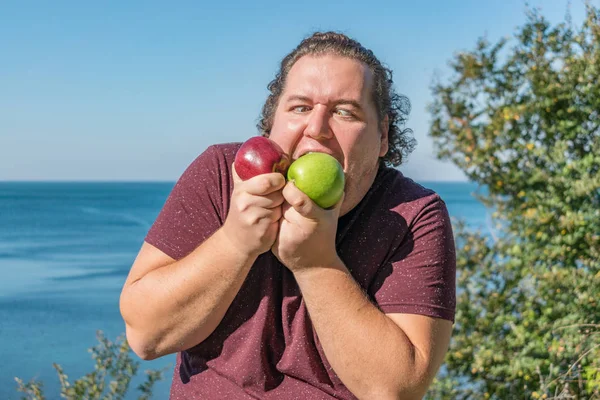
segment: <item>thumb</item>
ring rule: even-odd
[[[341,212],[342,205],[344,201],[345,197],[345,192],[343,192],[340,199],[338,201],[333,207],[328,210],[332,212],[337,216],[338,217],[339,217]]]
[[[318,206],[304,193],[297,187],[293,181],[289,181],[284,188],[282,193],[287,203],[292,207],[301,215],[307,218],[312,218],[314,213],[318,211]]]
[[[235,167],[235,162],[233,162],[231,167],[233,180],[235,186],[236,185],[243,181],[242,180],[237,173]]]

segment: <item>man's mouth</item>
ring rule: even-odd
[[[306,149],[308,150],[303,150],[295,154],[294,155],[293,160],[295,160],[303,156],[304,155],[311,153],[324,153],[329,155],[337,159],[338,159],[332,152],[327,150],[328,149]]]
[[[333,157],[341,164],[345,171],[345,166],[343,158],[341,159],[328,149],[305,149],[293,154],[295,155],[292,158],[292,162],[305,155],[311,153],[322,153],[327,154]]]

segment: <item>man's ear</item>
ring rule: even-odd
[[[389,134],[389,117],[387,114],[382,122],[381,122],[379,130],[381,134],[380,149],[379,157],[382,157],[386,155],[388,151],[389,147],[388,132]]]

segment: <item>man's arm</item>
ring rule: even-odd
[[[294,274],[299,285],[311,319],[328,361],[345,386],[360,399],[421,399],[442,363],[449,344],[452,328],[450,321],[412,314],[384,314],[369,301],[339,258],[336,264],[302,269]]]
[[[224,232],[219,230],[188,256],[177,262],[150,244],[144,243],[133,265],[122,292],[120,302],[121,312],[126,324],[126,333],[128,341],[134,352],[142,358],[148,360],[190,348],[206,339],[217,327],[241,286],[250,268],[256,257],[240,252],[226,240]]]
[[[279,234],[272,251],[294,275],[301,291],[314,327],[328,362],[346,387],[360,399],[421,399],[441,364],[448,347],[453,324],[446,320],[408,314],[384,314],[367,298],[338,255],[335,246],[335,236],[340,209],[343,199],[332,209],[322,210],[292,184],[288,183],[283,191],[285,201]],[[419,246],[428,246],[429,241],[423,235],[439,233],[429,228],[432,224],[426,223],[427,229],[414,236]],[[432,254],[443,251],[434,246],[424,251]]]
[[[122,290],[120,302],[121,313],[125,321],[127,338],[134,352],[144,359],[151,359],[191,348],[206,339],[218,326],[239,290],[257,256],[270,248],[276,237],[283,199],[280,191],[285,182],[282,174],[266,174],[242,182],[234,172],[234,186],[229,213],[224,225],[187,256],[176,261],[148,243],[144,243],[133,265]]]

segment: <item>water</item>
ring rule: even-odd
[[[58,399],[60,386],[52,362],[59,363],[72,381],[91,371],[94,364],[87,350],[97,343],[94,333],[101,329],[111,341],[125,331],[118,307],[120,290],[147,231],[171,190],[173,183],[24,183],[0,182],[0,399],[19,399],[14,376],[27,381],[33,378],[44,381],[44,390],[48,399]],[[445,201],[452,217],[465,219],[470,226],[486,229],[486,209],[470,195],[477,187],[468,183],[423,183],[439,193]],[[142,362],[141,370],[170,367],[165,379],[155,387],[155,399],[167,399],[175,357],[171,355],[151,362]],[[127,399],[137,398],[137,391],[131,390]],[[137,380],[131,385],[132,390],[142,381]]]

